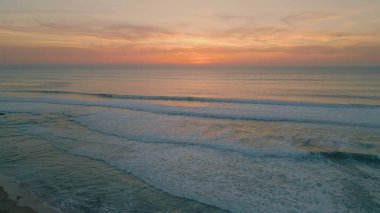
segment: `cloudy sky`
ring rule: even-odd
[[[266,65],[297,64],[301,65],[312,64],[320,65],[329,64],[380,64],[380,0],[374,0],[249,0],[86,0],[0,0],[0,64],[27,63],[49,63],[154,64],[241,64]]]

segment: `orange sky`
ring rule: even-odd
[[[268,0],[264,2],[256,0],[212,0],[206,1],[196,0],[190,1],[168,0],[157,1],[149,0],[134,1],[116,0],[109,1],[99,0],[70,0],[66,1],[50,0],[2,0],[0,4],[0,63],[5,64],[30,63],[65,63],[70,64],[83,63],[98,64],[234,64],[272,65],[289,64],[380,64],[380,1],[376,0],[315,1],[307,0]]]

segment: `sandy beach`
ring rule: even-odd
[[[8,196],[8,194],[4,191],[3,187],[0,186],[0,211],[3,212],[28,213],[33,213],[37,212],[28,207],[21,207],[17,206],[17,202],[9,199]]]
[[[0,179],[0,213],[6,212],[13,213],[34,213],[38,212],[42,213],[56,213],[59,212],[52,208],[47,206],[31,194],[18,186],[17,184],[7,180]]]

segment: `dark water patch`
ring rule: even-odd
[[[359,161],[364,163],[379,164],[380,164],[380,160],[379,155],[375,154],[367,154],[359,153],[343,152],[336,151],[332,152],[325,152],[313,153],[315,154],[319,154],[330,159],[335,160],[354,160]]]

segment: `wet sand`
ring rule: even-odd
[[[39,212],[40,213],[55,213],[60,212],[46,205],[35,197],[30,193],[26,191],[19,187],[16,183],[0,178],[0,213],[35,213]]]
[[[3,187],[0,186],[0,212],[3,213],[35,213],[37,212],[28,207],[21,207],[17,206],[17,202],[12,200],[8,199],[8,194],[4,191]]]

